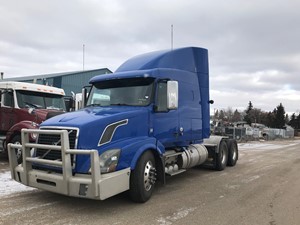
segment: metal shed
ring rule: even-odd
[[[56,87],[64,89],[65,92],[67,96],[71,95],[71,92],[77,93],[81,93],[82,87],[88,85],[91,78],[97,75],[106,74],[112,73],[113,72],[106,68],[100,68],[102,69],[98,69],[81,71],[66,72],[49,74],[37,75],[22,77],[9,78],[2,80],[5,81],[18,81],[32,83],[42,84]]]

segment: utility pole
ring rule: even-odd
[[[83,44],[83,71],[84,71],[85,57],[85,44]]]
[[[173,23],[171,26],[171,50],[173,50]]]

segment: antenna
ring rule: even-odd
[[[173,50],[173,23],[171,26],[171,50]]]
[[[83,72],[84,70],[85,56],[85,44],[83,44]]]

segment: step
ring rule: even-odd
[[[174,172],[169,173],[169,172],[165,174],[171,176],[172,176],[180,174],[186,171],[186,169],[182,169],[178,170]]]

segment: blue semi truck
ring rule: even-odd
[[[127,190],[134,202],[145,202],[151,197],[156,181],[166,183],[166,176],[171,176],[179,174],[194,166],[206,165],[216,170],[222,171],[227,166],[234,166],[238,159],[238,147],[236,141],[220,136],[210,136],[210,117],[209,80],[208,51],[202,48],[188,47],[166,51],[153,52],[134,57],[125,62],[112,74],[96,76],[90,80],[91,88],[81,110],[56,116],[43,122],[38,130],[22,129],[22,144],[23,162],[18,164],[14,149],[21,145],[9,144],[9,155],[11,174],[13,179],[28,186],[66,195],[78,197],[103,200]],[[33,134],[38,134],[37,143],[30,143],[29,138]]]

